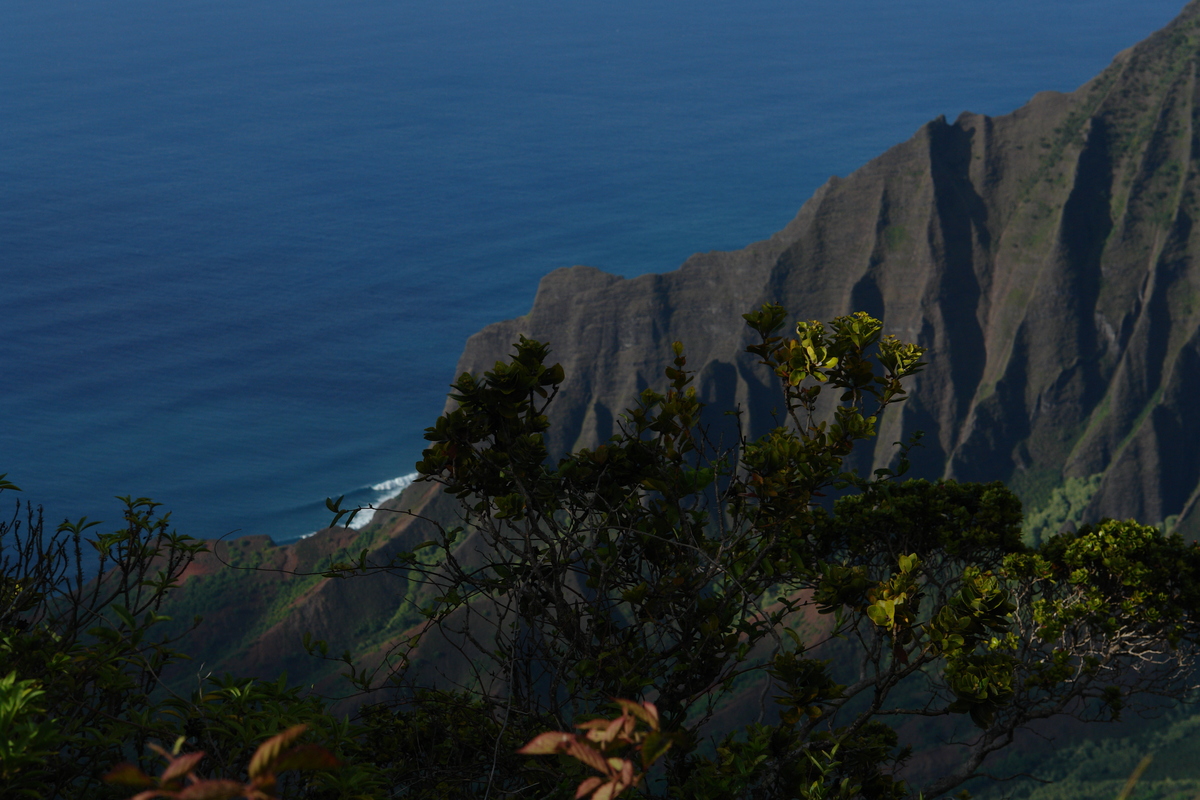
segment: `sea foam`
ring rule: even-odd
[[[370,486],[371,491],[375,492],[376,496],[370,500],[370,505],[377,505],[398,496],[420,476],[415,472],[390,479]],[[358,513],[348,526],[356,530],[361,529],[371,522],[375,514],[374,510],[367,509]]]
[[[385,481],[381,483],[372,485],[371,490],[377,492],[392,492],[387,499],[395,496],[409,486],[419,475],[419,473],[414,472]]]
[[[414,472],[378,483],[360,487],[344,497],[351,500],[347,505],[352,508],[356,506],[376,506],[398,496],[420,476]],[[348,527],[359,531],[372,521],[375,514],[374,509],[365,509],[354,516]],[[279,540],[283,543],[304,540],[316,534],[317,530],[292,538]]]

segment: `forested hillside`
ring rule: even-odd
[[[359,531],[334,526],[286,547],[259,536],[211,544],[181,566],[152,626],[181,639],[193,662],[152,663],[180,699],[210,673],[276,678],[338,697],[357,681],[358,695],[331,701],[339,712],[379,702],[371,746],[410,754],[378,767],[393,778],[408,769],[436,787],[443,756],[461,768],[461,796],[472,796],[526,736],[599,709],[604,697],[659,701],[676,750],[664,761],[672,786],[741,786],[748,796],[772,797],[785,778],[866,780],[845,795],[899,798],[912,786],[955,791],[984,761],[1005,775],[1029,771],[1059,783],[1007,789],[1046,800],[1110,795],[1149,750],[1161,755],[1142,781],[1148,796],[1194,795],[1200,769],[1189,704],[1146,726],[1126,703],[1134,690],[1185,702],[1197,629],[1196,539],[1200,531],[1200,265],[1200,79],[1200,0],[1073,94],[1042,93],[1008,116],[938,119],[846,178],[831,178],[778,235],[735,252],[696,254],[675,272],[625,279],[580,265],[545,276],[529,315],[489,326],[468,341],[445,415],[430,433],[424,476]],[[6,647],[38,665],[21,575],[0,584]],[[834,632],[864,647],[861,666],[877,683],[857,683]],[[544,788],[559,778],[509,759],[502,779],[517,787],[534,772]],[[746,774],[725,773],[712,743],[733,729],[745,735],[720,753]],[[819,754],[814,773],[788,771],[798,753]],[[1039,737],[1060,737],[1056,758],[1026,732],[1031,723]],[[803,321],[837,319],[828,337]],[[770,685],[783,692],[782,710],[768,703]],[[468,742],[447,753],[429,740]],[[1123,716],[1125,727],[1099,725],[1103,717]],[[825,746],[846,743],[845,764]],[[1087,726],[1042,722],[1065,715]],[[900,471],[932,482],[898,483]]]
[[[1010,115],[994,118],[965,113],[952,123],[939,118],[850,176],[829,179],[783,231],[737,252],[697,254],[675,272],[626,280],[584,266],[560,270],[545,277],[529,315],[490,326],[470,339],[457,371],[480,373],[508,353],[521,334],[549,342],[567,377],[551,413],[548,444],[555,453],[600,443],[615,431],[621,409],[645,387],[658,385],[672,340],[682,340],[698,373],[696,386],[727,442],[735,433],[719,412],[740,406],[745,433],[759,435],[772,427],[781,396],[743,351],[750,340],[739,316],[764,301],[779,301],[799,317],[823,319],[861,309],[881,317],[885,330],[926,346],[929,366],[913,379],[911,400],[886,414],[876,441],[861,443],[853,461],[863,469],[890,465],[897,442],[919,430],[927,434],[911,455],[916,476],[1006,481],[1025,501],[1026,534],[1037,538],[1057,532],[1066,519],[1078,524],[1108,516],[1169,524],[1195,537],[1193,509],[1200,476],[1200,418],[1190,412],[1198,357],[1196,195],[1196,70],[1200,5],[1193,1],[1170,26],[1118,56],[1107,70],[1071,94],[1043,93]],[[309,630],[336,648],[378,648],[406,633],[413,620],[396,596],[371,591],[357,599],[336,581],[308,579],[302,592],[259,573],[252,581],[254,601],[217,610],[202,580],[187,589],[196,610],[227,619],[231,636],[210,655],[224,669],[249,664],[268,671],[283,658],[297,676],[323,674],[318,665],[286,647]],[[401,549],[429,537],[419,521],[382,514],[344,551]],[[237,545],[253,561],[332,559],[348,535],[329,531],[275,556],[264,541]],[[392,505],[447,514],[451,505],[419,484]]]
[[[896,465],[866,474],[847,468],[855,447],[876,437],[883,412],[907,401],[909,383],[925,366],[923,348],[882,334],[882,322],[863,313],[792,325],[783,307],[769,303],[744,317],[756,340],[747,348],[782,396],[779,425],[763,436],[714,441],[683,345],[676,342],[660,388],[640,392],[606,442],[553,459],[548,451],[549,415],[566,377],[545,344],[522,337],[511,358],[454,383],[454,406],[430,427],[419,474],[434,490],[385,538],[334,528],[303,548],[276,548],[266,541],[214,548],[176,533],[151,500],[125,498],[125,525],[108,533],[81,519],[49,533],[34,510],[0,525],[0,544],[9,554],[0,577],[0,705],[9,733],[0,757],[0,778],[29,796],[102,798],[123,785],[142,798],[490,797],[666,797],[900,800],[942,796],[987,775],[1012,774],[1032,736],[1078,738],[1079,728],[1190,699],[1200,650],[1200,545],[1135,522],[1106,521],[1029,544],[1022,539],[1020,502],[1002,483],[903,480],[917,438],[898,445]],[[317,664],[336,665],[343,679],[255,681],[191,665],[253,640],[252,648],[224,657],[241,671],[304,665],[295,643]],[[188,610],[239,603],[247,615],[186,622]],[[97,578],[85,577],[82,548],[99,554]],[[350,513],[337,499],[328,502],[336,522]],[[279,783],[276,772],[313,772]],[[310,729],[316,740],[286,749]],[[168,764],[155,775],[155,752]]]

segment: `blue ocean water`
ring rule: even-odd
[[[626,276],[673,269],[694,251],[742,247],[781,228],[829,175],[845,175],[939,114],[1009,112],[1041,89],[1072,90],[1177,13],[1182,0],[906,0],[655,0],[591,2],[465,0],[7,0],[0,7],[0,467],[54,518],[115,518],[115,495],[152,496],[172,510],[177,529],[200,537],[267,532],[281,542],[322,526],[329,494],[365,501],[388,491],[385,481],[407,474],[422,450],[421,432],[438,414],[464,340],[485,323],[526,313],[541,275],[559,266],[586,263]]]

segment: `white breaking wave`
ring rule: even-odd
[[[418,473],[414,472],[385,481],[371,486],[371,490],[377,493],[377,496],[370,501],[371,505],[377,505],[399,495],[419,477]],[[373,510],[368,509],[358,513],[349,525],[350,528],[357,530],[361,529],[371,522],[375,514]]]
[[[419,477],[419,473],[414,472],[399,477],[388,480],[370,487],[373,491],[380,492],[394,492],[388,497],[394,497],[414,482],[417,477]]]
[[[399,495],[419,477],[419,473],[413,472],[375,484],[361,487],[354,492],[355,496],[370,492],[375,494],[366,501],[371,505],[376,506]],[[360,530],[370,523],[374,516],[374,510],[367,509],[358,513],[348,527],[356,530]],[[304,540],[314,535],[319,531],[313,531],[294,538],[280,540],[283,544]],[[354,504],[346,503],[352,507],[364,501],[358,499]]]

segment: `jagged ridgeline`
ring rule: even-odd
[[[1072,94],[1042,93],[1014,113],[994,118],[966,112],[951,124],[941,117],[848,177],[828,180],[781,233],[739,251],[697,254],[674,272],[625,280],[585,266],[559,270],[544,278],[528,316],[490,326],[470,339],[458,371],[489,369],[521,334],[550,342],[568,377],[553,412],[553,446],[561,451],[606,439],[619,412],[646,385],[658,386],[672,340],[683,340],[706,400],[719,408],[741,404],[750,434],[767,429],[774,400],[768,381],[744,354],[743,312],[774,300],[802,318],[821,319],[861,309],[883,319],[888,332],[929,347],[929,367],[912,383],[911,399],[887,418],[873,449],[863,451],[860,467],[883,465],[896,455],[893,443],[920,429],[927,433],[915,464],[923,476],[1010,481],[1033,511],[1053,504],[1074,519],[1109,516],[1175,524],[1187,535],[1200,535],[1200,413],[1200,262],[1198,141],[1200,3],[1191,2],[1172,24],[1117,57],[1105,71]]]
[[[746,433],[757,436],[773,425],[771,376],[743,353],[751,338],[741,314],[774,300],[802,318],[826,320],[855,309],[883,318],[887,331],[929,347],[928,366],[913,380],[909,397],[856,456],[862,469],[886,464],[897,454],[893,443],[923,429],[923,449],[913,451],[915,473],[971,480],[1005,479],[1023,495],[1034,530],[1057,530],[1064,520],[1109,516],[1175,522],[1191,537],[1200,533],[1200,414],[1192,413],[1200,386],[1200,243],[1192,222],[1200,215],[1196,130],[1200,0],[1167,27],[1117,58],[1107,70],[1072,94],[1044,93],[1011,115],[995,118],[965,113],[953,125],[940,118],[845,179],[830,179],[782,232],[742,250],[695,255],[677,271],[627,280],[584,266],[548,274],[527,317],[491,325],[470,339],[457,370],[482,373],[507,356],[521,334],[549,342],[567,377],[553,406],[549,443],[559,453],[608,438],[621,411],[647,386],[663,388],[673,340],[682,341],[715,425],[729,425],[721,410],[741,405]],[[348,649],[372,665],[420,628],[419,608],[433,596],[413,583],[383,575],[346,582],[320,577],[329,564],[367,551],[377,561],[436,537],[426,520],[381,513],[364,530],[329,529],[292,546],[276,547],[262,536],[221,545],[194,566],[169,611],[183,621],[198,612],[219,626],[222,636],[205,638],[193,655],[206,669],[268,676],[286,667],[292,680],[339,687],[337,663],[315,661],[295,647],[305,634],[327,642],[331,655]],[[435,519],[455,519],[454,501],[423,482],[393,502]],[[411,656],[450,671],[454,655],[429,638]],[[228,573],[221,560],[262,571]],[[280,569],[308,575],[282,579]]]

